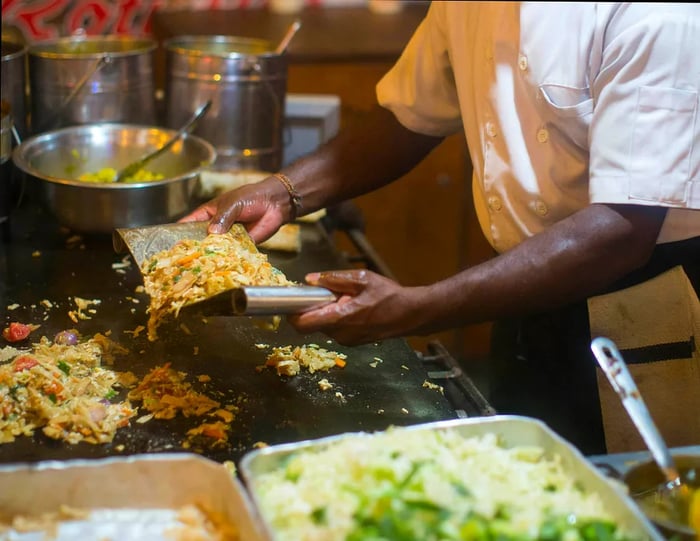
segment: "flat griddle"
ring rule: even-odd
[[[30,201],[13,214],[11,242],[0,247],[0,310],[3,328],[10,320],[42,325],[31,337],[52,336],[57,332],[75,326],[84,336],[111,331],[110,337],[130,350],[129,355],[117,357],[114,370],[130,370],[141,378],[154,366],[169,362],[173,368],[186,372],[194,388],[226,404],[235,404],[241,409],[231,424],[230,443],[220,448],[198,447],[191,449],[217,461],[237,460],[259,442],[270,444],[293,442],[347,432],[380,430],[392,425],[408,425],[457,417],[454,408],[438,391],[421,386],[428,377],[417,354],[401,338],[358,347],[343,347],[320,334],[300,335],[283,320],[275,332],[263,327],[270,318],[236,317],[204,317],[192,312],[159,328],[159,341],[150,343],[144,332],[134,338],[129,332],[146,323],[147,296],[135,292],[142,280],[136,264],[120,272],[111,267],[125,256],[114,253],[110,236],[86,236],[76,240]],[[20,437],[14,443],[0,445],[0,463],[29,462],[52,459],[96,458],[124,454],[182,451],[186,431],[200,423],[202,419],[178,417],[169,421],[154,420],[120,429],[112,443],[103,445],[79,444],[71,445],[46,438],[40,432],[32,438]],[[346,368],[283,379],[270,369],[258,371],[269,350],[258,348],[255,344],[298,345],[313,343],[348,355]],[[333,247],[321,224],[302,224],[303,248],[300,254],[270,252],[270,261],[294,280],[302,281],[305,272],[350,266]],[[74,324],[66,314],[75,308],[72,298],[100,299],[91,319]],[[318,381],[325,376],[335,387],[330,391],[320,391]],[[205,373],[212,379],[201,384],[196,377]],[[48,309],[43,301],[52,303]]]

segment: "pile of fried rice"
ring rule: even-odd
[[[136,412],[129,402],[116,399],[120,387],[130,385],[135,377],[129,373],[119,373],[104,366],[111,361],[112,355],[127,352],[104,335],[98,334],[91,338],[73,345],[54,343],[44,336],[28,350],[20,350],[10,346],[0,349],[0,443],[13,442],[18,435],[30,436],[39,428],[48,437],[70,443],[84,441],[90,443],[104,443],[112,441],[117,429],[127,425]]]

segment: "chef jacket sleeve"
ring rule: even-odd
[[[404,127],[419,133],[436,136],[446,136],[459,131],[462,127],[457,91],[448,53],[444,21],[444,6],[439,3],[432,3],[425,18],[418,27],[397,62],[387,74],[381,79],[376,88],[377,98],[380,105],[392,111],[398,120]]]
[[[595,104],[590,133],[590,202],[650,205],[695,209],[700,209],[700,121],[699,112],[700,61],[700,8],[697,4],[631,4],[615,8],[607,21],[599,68],[591,77]]]

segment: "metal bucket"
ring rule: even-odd
[[[284,111],[287,81],[287,55],[275,53],[273,44],[265,40],[224,36],[180,36],[165,41],[166,57],[166,126],[173,128],[179,127],[208,98],[214,103],[208,115],[201,120],[194,132],[214,145],[217,151],[216,169],[254,169],[264,171],[277,171],[282,165]]]
[[[122,36],[103,36],[93,37],[79,36],[46,41],[29,46],[28,51],[31,104],[32,130],[35,134],[67,126],[103,122],[115,122],[151,125],[156,122],[153,65],[153,53],[157,44],[151,39]]]
[[[27,123],[26,75],[27,47],[23,44],[2,40],[1,47],[1,91],[2,99],[8,103],[12,112],[13,124],[22,138],[28,134]]]
[[[3,99],[0,102],[0,235],[4,240],[8,233],[7,227],[13,203],[13,169],[11,160],[12,150],[12,120],[10,103]]]

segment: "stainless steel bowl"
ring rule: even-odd
[[[163,145],[177,131],[158,127],[107,123],[68,127],[48,132],[27,139],[15,148],[12,156],[15,166],[24,172],[42,201],[61,224],[77,232],[92,233],[111,233],[114,229],[172,222],[193,208],[198,203],[199,171],[214,162],[216,155],[214,147],[204,139],[191,135],[184,136],[167,152],[147,164],[146,170],[165,175],[163,180],[134,183],[103,184],[78,180],[83,173],[93,173],[107,167],[118,169]]]
[[[635,465],[625,474],[623,479],[628,488],[632,497],[640,505],[640,509],[650,518],[667,538],[679,541],[695,541],[700,538],[700,532],[695,532],[688,523],[682,524],[674,521],[669,517],[665,508],[660,504],[654,505],[655,500],[653,496],[662,484],[668,480],[654,461],[648,461]],[[700,454],[680,454],[674,456],[674,461],[684,482],[693,490],[700,490]]]

